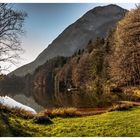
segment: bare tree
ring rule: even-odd
[[[0,3],[0,63],[6,63],[6,62],[14,64],[19,56],[20,52],[24,51],[23,50],[20,46],[21,45],[20,36],[24,34],[24,30],[23,27],[25,18],[27,15],[27,14],[21,11],[18,11],[16,10],[9,4]],[[0,70],[2,70],[2,67],[4,66],[0,66]],[[3,69],[7,69],[7,67],[6,67]]]

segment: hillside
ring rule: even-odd
[[[139,137],[140,135],[139,131],[140,129],[140,125],[139,127],[140,121],[140,107],[136,107],[126,111],[115,111],[106,113],[99,115],[89,116],[85,117],[67,118],[62,118],[58,117],[52,119],[53,123],[53,124],[48,125],[42,124],[35,124],[31,118],[29,119],[25,119],[22,117],[16,116],[16,115],[3,112],[0,109],[0,136],[21,136],[23,137],[28,136],[32,136],[36,137],[41,136],[48,137],[53,136],[64,137],[69,136],[67,137],[74,136],[78,137],[95,136],[109,136],[120,137],[118,136],[127,137],[132,137],[130,136]],[[6,116],[5,120],[2,116]]]
[[[43,64],[48,60],[55,57],[60,56],[70,56],[80,49],[82,49],[86,47],[87,43],[91,40],[95,41],[97,37],[106,37],[111,29],[115,27],[116,23],[123,17],[126,11],[126,10],[116,5],[109,5],[107,6],[97,7],[89,11],[85,14],[79,19],[64,30],[48,47],[32,62],[26,65],[21,67],[9,74],[10,75],[14,74],[18,76],[24,76],[29,73],[32,74],[34,71],[38,66]]]

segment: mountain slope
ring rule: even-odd
[[[126,10],[125,10],[120,7],[116,5],[107,5],[109,6],[97,7],[89,11],[74,23],[72,24],[63,31],[47,48],[32,62],[28,64],[21,67],[9,74],[10,75],[14,74],[18,76],[23,76],[27,74],[28,73],[33,73],[34,71],[38,66],[43,64],[48,60],[54,57],[59,56],[70,56],[77,50],[85,48],[89,41],[89,40],[93,40],[93,41],[98,37],[106,37],[106,36],[111,29],[115,26],[116,22],[120,20],[123,17]]]

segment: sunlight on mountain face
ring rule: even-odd
[[[1,104],[5,106],[12,108],[10,109],[15,108],[22,109],[26,111],[30,112],[34,114],[36,114],[36,111],[30,107],[29,107],[18,102],[7,96],[0,96],[0,104]]]

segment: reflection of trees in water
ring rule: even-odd
[[[37,103],[45,107],[45,106],[49,107],[53,106],[51,105],[53,104],[51,95],[50,95],[46,92],[46,88],[44,87],[35,87],[37,88],[33,88],[32,95]]]
[[[37,103],[31,95],[30,97],[25,95],[24,93],[19,93],[21,94],[18,94],[14,96],[13,95],[13,99],[21,103],[30,107],[34,109],[38,112],[44,109],[44,108]]]

